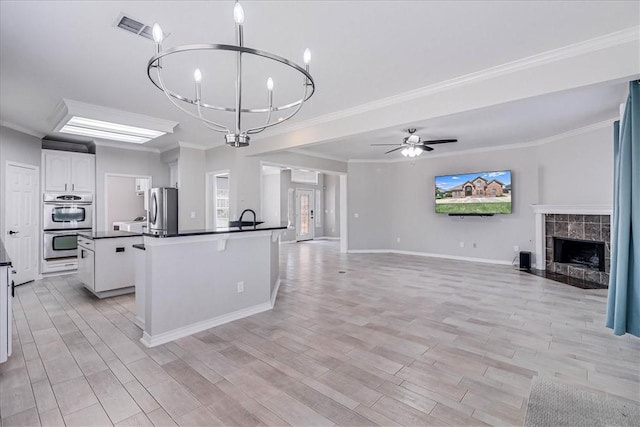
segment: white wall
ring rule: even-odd
[[[339,175],[325,174],[324,181],[324,205],[323,209],[324,213],[324,237],[340,237],[340,223],[339,219],[340,209],[340,194]]]
[[[262,215],[261,220],[270,224],[279,224],[281,221],[281,212],[280,172],[277,173],[263,174],[262,179]]]
[[[205,154],[204,150],[182,147],[180,147],[178,162],[179,187],[178,191],[179,219],[179,231],[201,229],[205,229],[205,208],[206,204],[205,193],[206,189],[205,166]]]
[[[0,234],[0,240],[5,240],[5,210],[6,197],[5,193],[6,189],[6,163],[9,161],[41,167],[41,139],[16,131],[12,129],[0,126]],[[39,212],[36,218],[40,218],[41,214]]]
[[[580,135],[573,136],[560,141],[539,146],[537,155],[540,169],[541,204],[613,204],[613,126]]]
[[[113,222],[118,221],[131,221],[140,216],[146,216],[147,214],[144,208],[144,196],[136,194],[135,185],[136,178],[132,177],[114,176],[107,177],[106,186],[108,204],[107,221],[107,226],[111,231]]]
[[[152,176],[152,187],[168,186],[169,182],[169,169],[167,165],[161,161],[160,154],[151,152],[122,149],[97,145],[96,150],[96,194],[94,206],[97,213],[97,220],[96,229],[102,231],[105,229],[105,173],[143,176]]]
[[[611,204],[612,182],[612,129],[606,128],[558,140],[545,145],[421,159],[413,162],[381,163],[349,163],[348,208],[349,249],[388,249],[487,260],[508,263],[515,257],[514,246],[518,245],[520,250],[534,250],[534,217],[531,204]],[[452,217],[434,212],[434,176],[439,175],[512,169],[513,203],[513,214],[488,217]]]
[[[389,249],[391,225],[393,222],[391,200],[392,195],[395,190],[392,184],[395,180],[396,165],[389,163],[349,163],[348,170],[348,192],[347,196],[348,210],[348,241],[350,250],[367,249]],[[404,206],[400,205],[394,208],[405,211]]]

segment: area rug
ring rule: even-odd
[[[576,426],[640,426],[640,406],[627,401],[615,399],[615,398],[590,392],[563,384],[556,383],[549,379],[534,376],[524,424],[525,427]]]

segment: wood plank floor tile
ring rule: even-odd
[[[640,402],[640,340],[630,336],[616,337],[604,326],[607,290],[582,290],[502,266],[392,254],[339,254],[337,242],[313,241],[281,245],[281,284],[275,309],[149,349],[140,344],[141,330],[135,326],[135,295],[126,295],[99,300],[89,295],[75,275],[49,277],[17,288],[14,303],[14,354],[0,366],[0,415],[2,424],[87,425],[140,425],[209,424],[254,426],[265,425],[522,425],[533,376],[546,375],[571,386],[634,403]]]

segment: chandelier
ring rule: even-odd
[[[162,44],[164,36],[162,29],[158,24],[154,24],[152,32],[157,53],[147,63],[147,74],[152,83],[165,94],[172,104],[185,113],[199,120],[211,130],[225,134],[225,144],[235,147],[249,146],[250,136],[288,120],[299,112],[302,106],[315,92],[315,83],[309,72],[309,65],[311,57],[310,49],[306,49],[303,54],[304,68],[285,58],[271,53],[244,46],[243,34],[244,12],[240,3],[236,1],[233,12],[236,29],[236,45],[218,44],[192,44],[163,49]],[[199,51],[222,51],[235,52],[235,103],[231,105],[218,105],[203,101],[203,75],[199,68],[195,69],[193,75],[195,88],[193,97],[182,95],[167,88],[163,75],[163,58],[181,53]],[[273,105],[274,81],[270,76],[266,82],[266,106],[259,108],[243,108],[243,76],[242,72],[243,55],[254,55],[281,64],[298,72],[301,78],[301,97],[295,101],[280,105]],[[230,128],[205,116],[202,112],[216,111],[220,114],[233,114],[234,126]],[[264,115],[264,122],[258,126],[243,128],[243,114]],[[273,120],[273,113],[281,112],[283,116]]]

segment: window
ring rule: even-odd
[[[229,178],[228,174],[215,175],[215,227],[227,227],[230,218],[229,211]]]

